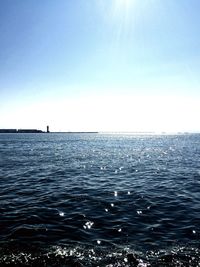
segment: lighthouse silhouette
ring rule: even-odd
[[[47,133],[51,132],[49,130],[49,126],[47,126]]]

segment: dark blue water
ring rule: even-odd
[[[200,228],[200,135],[137,136],[131,135],[73,134],[0,134],[0,266],[149,266],[200,266],[199,246]]]

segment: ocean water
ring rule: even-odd
[[[105,266],[109,267],[130,266],[200,266],[200,135],[196,134],[186,135],[153,135],[149,136],[129,135],[73,134],[55,134],[0,134],[0,266]]]

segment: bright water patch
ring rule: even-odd
[[[72,134],[0,134],[0,266],[140,266],[198,266],[199,262],[200,204],[200,135],[154,136],[139,136]]]
[[[12,252],[10,247],[7,251],[6,249],[0,251],[0,266],[31,266],[35,267],[42,266],[56,266],[77,267],[86,266],[91,267],[95,266],[110,267],[127,267],[129,266],[146,267],[150,266],[155,267],[174,266],[172,267],[189,266],[200,266],[199,254],[200,252],[198,248],[177,247],[170,250],[150,251],[144,254],[133,251],[128,248],[122,250],[110,249],[109,250],[87,247],[64,247],[56,246],[46,249],[40,250],[33,247],[25,250],[15,248]]]

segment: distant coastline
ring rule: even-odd
[[[86,131],[49,131],[49,127],[47,127],[47,131],[44,131],[36,129],[0,129],[0,134],[3,133],[17,133],[15,134],[25,133],[30,134],[30,133],[57,134],[102,134],[111,135],[115,134],[119,135],[123,134],[124,135],[175,135],[185,135],[196,134],[200,134],[200,132],[139,132],[141,131],[135,132],[112,132]]]
[[[45,133],[44,131],[35,129],[0,129],[0,133]]]
[[[71,131],[65,132],[51,132],[48,130],[49,131],[44,131],[36,129],[0,129],[0,133],[53,133],[64,134],[62,133],[71,134],[96,134],[99,132],[93,132],[95,131],[90,132],[86,132],[82,131],[78,132],[69,132]]]
[[[89,132],[91,131],[83,131],[77,132],[71,131],[65,132],[67,131],[61,132],[63,131],[60,131],[56,132],[52,132],[50,133],[63,134],[63,133],[70,134],[96,134],[100,132],[93,131]]]

